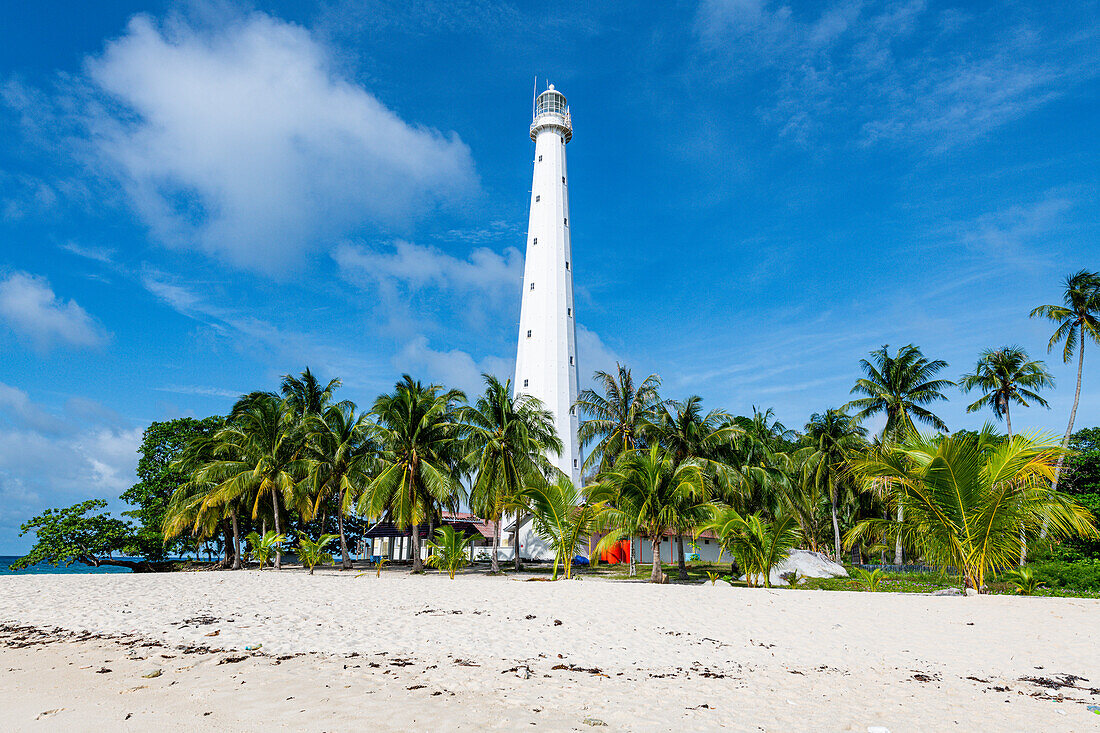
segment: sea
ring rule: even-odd
[[[0,555],[0,576],[6,575],[29,574],[61,574],[94,573],[98,574],[107,573],[132,573],[128,568],[113,566],[92,567],[81,563],[75,563],[67,567],[63,565],[57,566],[44,562],[16,571],[10,570],[10,565],[20,558],[17,556],[10,556]]]

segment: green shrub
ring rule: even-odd
[[[1069,562],[1051,561],[1028,564],[1035,578],[1038,583],[1054,588],[1062,588],[1075,591],[1100,591],[1100,560],[1083,560],[1078,562]]]

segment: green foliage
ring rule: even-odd
[[[712,586],[715,584],[716,580],[720,578],[720,573],[710,571],[706,571],[706,575]]]
[[[587,501],[568,478],[562,476],[556,483],[543,487],[535,487],[529,490],[530,509],[534,517],[534,528],[537,535],[551,546],[555,552],[553,576],[556,580],[559,566],[563,569],[565,578],[570,579],[572,575],[573,558],[598,529],[606,507],[603,501]]]
[[[887,442],[899,443],[906,435],[916,432],[916,421],[945,432],[948,428],[941,419],[924,406],[947,399],[943,392],[954,385],[952,381],[935,378],[937,374],[948,366],[944,360],[928,360],[917,346],[910,344],[899,349],[893,356],[886,345],[871,354],[871,360],[861,360],[860,365],[866,376],[857,380],[851,393],[865,395],[851,401],[844,409],[851,407],[859,411],[853,416],[856,421],[880,414],[887,418],[882,437]]]
[[[161,561],[168,553],[181,551],[186,541],[166,542],[163,533],[163,525],[173,493],[190,480],[189,471],[178,463],[178,459],[193,440],[211,435],[222,426],[225,419],[216,416],[203,419],[183,418],[162,422],[154,422],[144,431],[136,472],[139,481],[121,495],[121,499],[138,508],[122,513],[138,522],[124,549],[125,554]]]
[[[1034,571],[1029,568],[1021,568],[1008,574],[1008,578],[1015,584],[1017,594],[1024,595],[1033,595],[1037,589],[1039,581],[1035,576]]]
[[[988,427],[976,437],[970,435],[941,437],[911,436],[900,446],[871,454],[855,462],[855,468],[869,479],[886,479],[893,501],[904,509],[904,523],[878,519],[862,521],[848,534],[848,545],[867,537],[898,536],[934,565],[955,567],[962,573],[969,587],[981,589],[993,568],[1014,566],[1020,554],[1022,536],[1037,536],[1045,521],[1052,536],[1095,535],[1097,530],[1090,513],[1067,496],[1049,489],[1060,453],[1056,439],[1035,435],[1017,435],[1010,441],[991,441],[992,429]]]
[[[76,562],[98,567],[104,564],[125,566],[134,569],[153,569],[146,563],[114,560],[108,556],[128,545],[132,536],[132,528],[126,523],[105,513],[88,515],[90,511],[106,508],[107,502],[96,498],[62,509],[49,509],[21,525],[20,537],[32,531],[36,533],[36,542],[27,554],[11,565],[11,570],[18,570],[44,561],[52,564],[69,566]]]
[[[273,530],[269,530],[262,537],[255,531],[248,534],[245,539],[250,547],[250,554],[259,564],[259,570],[263,569],[276,551],[278,547],[287,541],[285,535],[277,533]]]
[[[990,406],[998,419],[1006,420],[1011,433],[1010,408],[1013,403],[1027,408],[1032,403],[1045,407],[1049,406],[1036,390],[1053,387],[1054,381],[1044,362],[1030,360],[1025,350],[1018,346],[1007,346],[1000,349],[988,349],[982,352],[973,372],[963,376],[959,384],[961,391],[979,390],[983,395],[967,407],[967,412],[975,412]]]
[[[659,399],[660,378],[653,373],[636,386],[630,370],[621,364],[616,364],[617,371],[615,375],[600,371],[595,372],[593,380],[602,387],[603,395],[591,389],[583,390],[576,404],[582,415],[578,436],[582,447],[589,447],[583,468],[586,472],[596,467],[602,472],[610,470],[621,455],[643,446],[642,430],[655,416]]]
[[[801,577],[796,570],[781,574],[781,579],[785,581],[789,587],[794,588],[798,587]]]
[[[309,575],[313,574],[316,565],[333,565],[333,557],[325,548],[339,536],[332,534],[323,534],[315,542],[305,537],[300,538],[298,542],[298,557],[305,566],[309,568]]]
[[[429,555],[425,562],[428,567],[435,567],[448,573],[449,577],[453,580],[457,571],[469,564],[469,549],[472,538],[465,535],[465,533],[456,532],[452,526],[445,524],[436,530],[434,538],[427,543]]]
[[[772,569],[784,561],[801,540],[801,531],[793,517],[789,515],[782,515],[768,522],[760,512],[744,517],[731,507],[717,507],[711,520],[699,529],[709,529],[715,533],[723,549],[737,559],[738,565],[745,574],[748,587],[755,587],[762,584],[771,588],[770,575]]]
[[[1028,569],[1032,571],[1037,582],[1050,587],[1073,591],[1100,592],[1100,560],[1087,560],[1073,563],[1061,562],[1046,562],[1029,564]]]
[[[861,568],[853,568],[852,572],[860,583],[871,592],[878,592],[885,572],[880,568],[869,570]]]

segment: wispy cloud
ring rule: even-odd
[[[195,385],[167,385],[160,387],[153,387],[155,391],[186,395],[223,398],[236,398],[245,393],[245,390],[232,390],[215,387]]]
[[[109,335],[95,319],[73,300],[66,301],[56,296],[48,281],[44,278],[22,272],[14,272],[0,280],[0,320],[15,334],[43,350],[60,344],[76,347],[99,347],[109,339]]]
[[[382,252],[362,245],[342,244],[335,249],[333,257],[339,266],[344,279],[354,283],[368,281],[377,283],[398,282],[412,289],[432,286],[462,290],[496,291],[507,288],[518,290],[522,282],[523,268],[523,257],[515,247],[508,247],[501,254],[487,248],[475,248],[466,259],[460,259],[435,248],[399,240],[394,242],[393,251]]]
[[[1031,18],[1016,16],[1010,8],[998,6],[980,17],[932,8],[923,0],[894,4],[856,0],[842,0],[806,9],[768,0],[703,0],[695,23],[703,54],[719,61],[735,75],[767,76],[772,82],[772,97],[761,104],[760,113],[784,137],[806,144],[819,139],[824,129],[836,129],[864,145],[886,142],[917,144],[938,150],[967,143],[1041,106],[1100,74],[1095,23],[1084,32],[1067,30],[1053,22],[1049,27],[1034,27]]]
[[[70,241],[61,245],[61,249],[83,258],[99,262],[105,264],[113,264],[116,251],[110,248],[98,247],[82,245],[76,242]]]

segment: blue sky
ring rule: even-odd
[[[23,550],[17,524],[44,507],[118,494],[131,483],[141,429],[152,420],[225,413],[239,392],[275,386],[280,375],[310,367],[345,381],[343,396],[365,406],[403,372],[473,390],[485,369],[508,377],[514,356],[532,149],[527,133],[533,79],[553,81],[571,102],[576,135],[568,148],[580,373],[625,361],[638,373],[660,372],[670,398],[700,393],[708,405],[741,413],[771,405],[787,425],[800,427],[811,413],[846,402],[861,357],[882,344],[916,343],[958,377],[984,348],[1016,342],[1044,359],[1051,326],[1026,317],[1033,305],[1058,301],[1061,278],[1079,268],[1100,269],[1100,83],[1099,3],[773,2],[758,0],[636,4],[427,2],[144,3],[3,4],[0,12],[0,554]],[[1054,355],[1052,409],[1017,412],[1014,425],[1064,431],[1075,374]],[[1078,425],[1094,425],[1100,402],[1097,358],[1087,360]],[[952,429],[979,426],[989,415],[965,413],[966,398],[957,393],[939,411]]]

